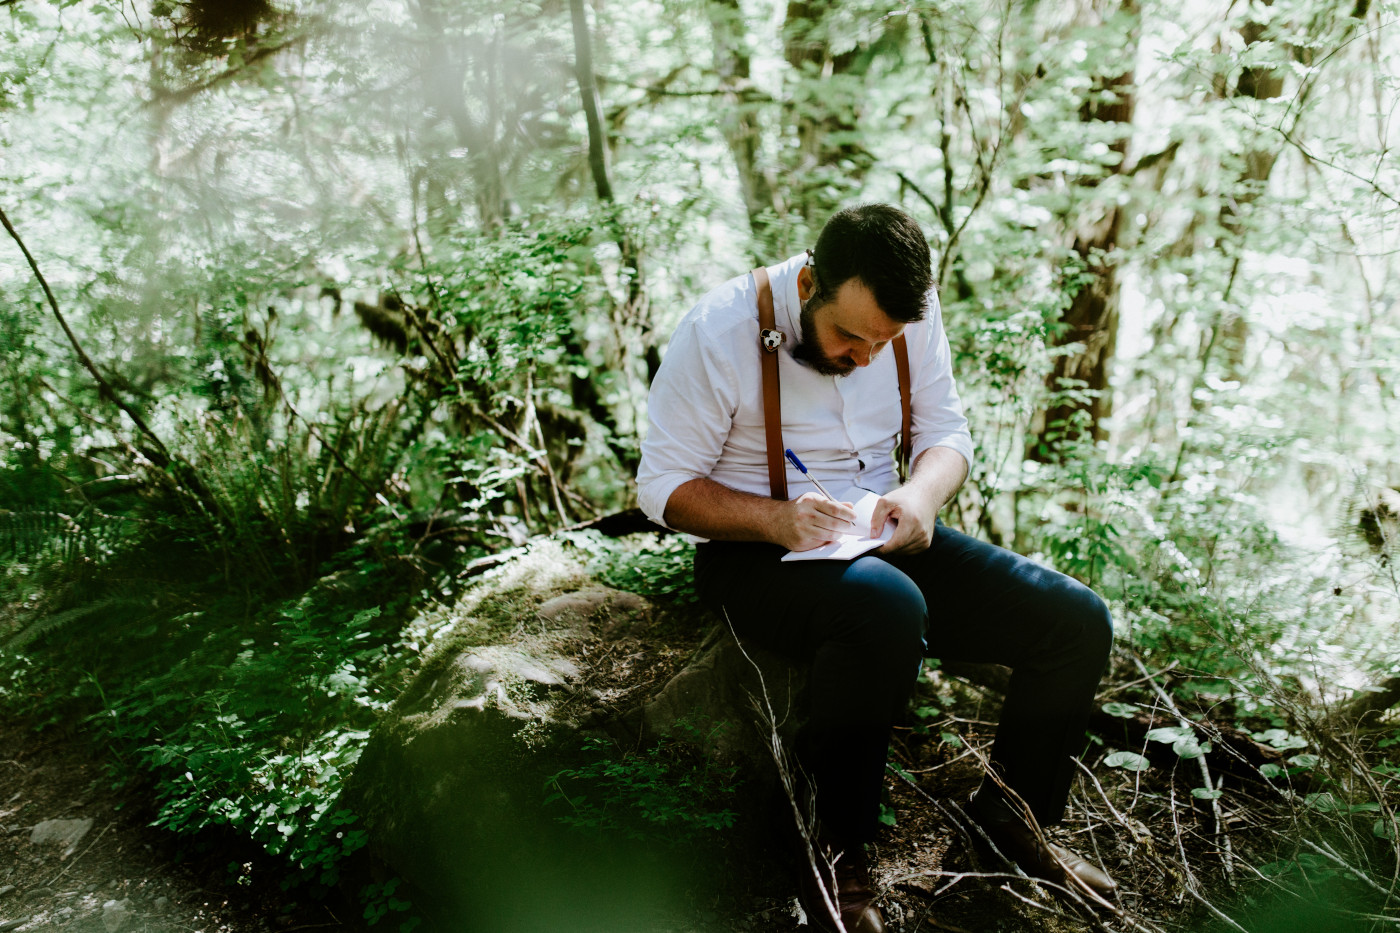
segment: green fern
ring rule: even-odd
[[[34,562],[46,556],[63,562],[81,559],[98,560],[111,554],[125,533],[130,520],[122,517],[87,511],[76,516],[54,509],[27,509],[23,510],[0,510],[0,558],[23,562]]]
[[[20,649],[41,637],[102,610],[112,609],[121,606],[141,605],[143,601],[130,598],[110,597],[91,602],[39,618],[25,626],[5,642],[4,650],[8,652]]]

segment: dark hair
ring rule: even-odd
[[[831,300],[843,284],[854,278],[869,288],[881,310],[893,320],[906,323],[920,320],[924,317],[927,294],[933,285],[929,246],[918,224],[903,211],[887,204],[865,204],[841,210],[827,221],[818,238],[814,253],[815,296],[819,305]]]

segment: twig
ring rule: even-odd
[[[1082,915],[1101,930],[1108,930],[1095,913],[1076,892],[1067,887],[1048,880],[1030,877],[1017,864],[1002,853],[977,821],[969,817],[959,807],[953,806],[962,816],[955,815],[937,799],[896,769],[886,768],[916,793],[941,811],[951,824],[962,832],[972,842],[972,834],[968,828],[969,824],[991,851],[1010,865],[1013,878],[1032,881],[1062,893],[1081,908]],[[1088,889],[1096,905],[1133,929],[1153,933],[1162,933],[1160,927],[1130,915],[1120,907],[1104,900]],[[994,877],[998,873],[963,873],[968,877]],[[1011,798],[1015,793],[999,782],[998,776],[989,772]],[[1077,877],[1066,871],[1066,875],[1079,885],[1084,885]]]
[[[1177,843],[1182,865],[1186,875],[1187,889],[1194,894],[1199,884],[1191,868],[1184,846],[1183,834],[1177,816],[1177,812],[1174,785],[1170,790],[1169,805],[1174,832],[1173,836]]]
[[[967,879],[992,879],[1027,880],[1025,875],[1003,872],[985,872],[967,871],[961,872],[939,871],[919,871],[898,875],[891,879],[891,884],[897,884],[921,878],[948,878],[947,883],[935,890],[929,897],[938,897],[961,881]]]
[[[1187,892],[1198,901],[1213,915],[1240,933],[1250,933],[1248,931],[1222,911],[1207,900],[1199,893],[1193,889],[1188,887]]]
[[[834,895],[836,888],[834,862],[823,857],[824,866],[819,866],[817,862],[820,849],[814,837],[815,813],[804,815],[798,801],[797,790],[778,731],[778,721],[773,708],[762,669],[746,651],[725,609],[723,613],[728,628],[741,654],[754,670],[757,676],[762,699],[749,695],[755,710],[768,726],[769,751],[775,764],[798,831],[803,841],[807,865],[817,880],[823,902],[839,933],[846,933]],[[823,878],[822,867],[827,869],[828,879]]]
[[[1016,891],[1009,885],[1002,885],[999,890],[1028,905],[1039,910],[1050,914],[1055,917],[1062,919],[1070,919],[1070,915],[1039,902]]]
[[[1146,677],[1120,684],[1114,684],[1108,689],[1097,695],[1095,699],[1096,702],[1135,686],[1150,681],[1155,677],[1168,673],[1178,667],[1180,660],[1174,660],[1154,674],[1150,674]]]
[[[985,773],[997,786],[1006,802],[1019,812],[1020,819],[1031,829],[1043,851],[1051,855],[1059,869],[1077,890],[1096,906],[1119,916],[1122,912],[1113,904],[1100,895],[1068,868],[1051,847],[1031,808],[1001,777],[989,761],[978,754]],[[1092,912],[1081,897],[1071,892],[1074,901],[1092,916]],[[1102,925],[1094,918],[1095,924]]]
[[[1317,844],[1308,839],[1304,838],[1299,840],[1304,845],[1353,874],[1362,882],[1376,891],[1389,898],[1393,892],[1387,890],[1372,880],[1365,871],[1359,869],[1349,864],[1328,847]]]
[[[60,310],[53,294],[36,261],[2,209],[0,209],[0,222],[19,246],[48,300],[50,307],[73,348],[80,362],[97,383],[101,394],[110,399],[129,417],[138,428],[155,446],[157,455],[161,461],[155,466],[166,467],[172,458],[164,444],[139,414],[119,397],[113,387],[101,374],[94,363],[84,350]]]
[[[1234,870],[1232,844],[1221,810],[1218,797],[1213,792],[1209,801],[1214,821],[1214,833],[1220,845],[1227,884],[1234,885]],[[1180,726],[1194,732],[1194,726],[1180,711],[1171,697],[1156,681],[1138,656],[1134,653],[1133,658],[1135,664],[1154,692],[1175,717]],[[1211,793],[1218,789],[1212,779],[1204,752],[1195,758],[1206,790]]]
[[[1132,833],[1136,840],[1136,834],[1128,820],[1111,802],[1096,775],[1075,756],[1070,759],[1087,775],[1098,791],[1101,798],[1110,811],[1119,822]]]

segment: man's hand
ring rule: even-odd
[[[932,448],[921,453],[913,467],[910,479],[905,485],[882,497],[873,511],[870,535],[874,538],[883,528],[887,518],[897,522],[893,538],[876,550],[881,554],[913,554],[927,549],[933,540],[938,512],[957,490],[966,476],[966,462],[959,453],[947,448]]]
[[[850,503],[830,501],[816,492],[808,492],[786,503],[781,513],[781,522],[776,530],[775,541],[793,551],[804,551],[835,541],[843,534],[859,531],[855,524],[856,514]]]
[[[934,502],[928,491],[915,484],[907,484],[882,497],[873,511],[870,536],[874,537],[882,530],[887,518],[897,523],[893,537],[876,550],[881,554],[912,554],[928,549],[933,539],[937,515],[942,502]]]

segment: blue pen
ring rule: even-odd
[[[808,470],[791,449],[785,449],[785,455],[790,461],[808,480],[812,482],[821,493],[829,500],[833,502],[838,502],[820,482],[815,477],[811,476]]]

